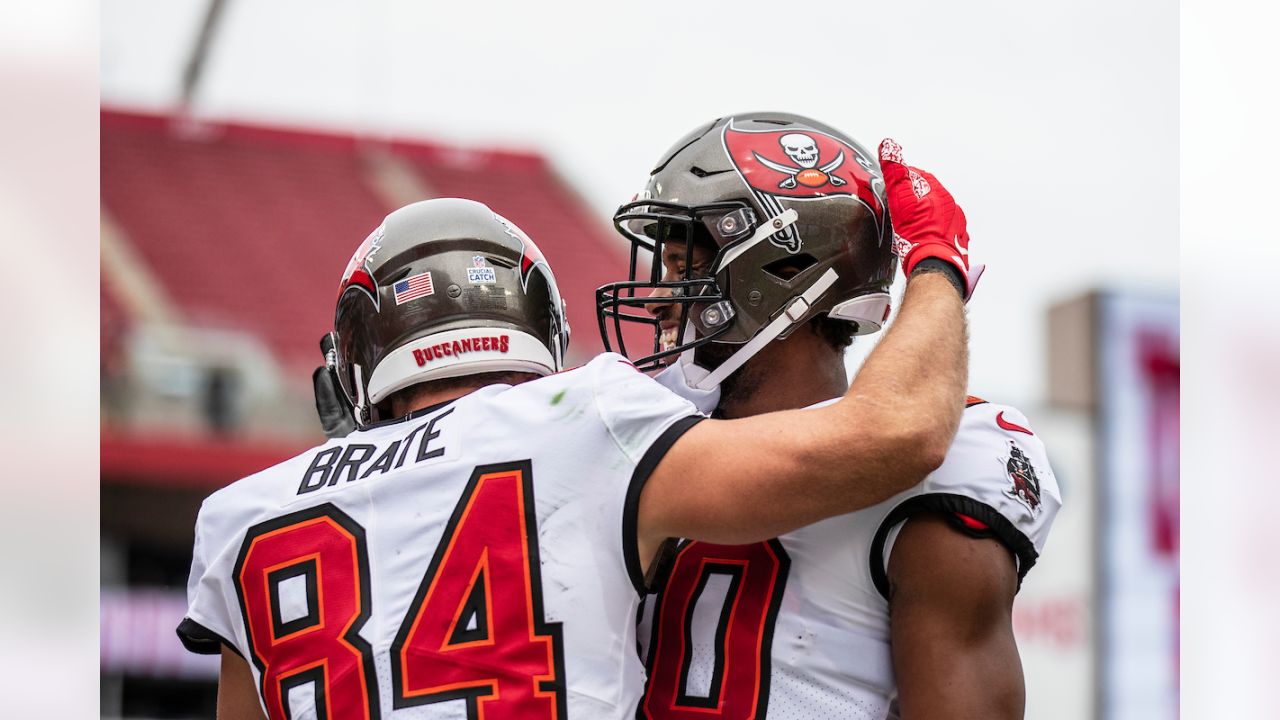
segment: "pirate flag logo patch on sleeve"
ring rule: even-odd
[[[1041,503],[1040,494],[1040,483],[1035,470],[1026,454],[1014,442],[1010,440],[1010,455],[1005,464],[1005,468],[1011,480],[1011,486],[1004,493],[1024,504],[1034,514],[1038,511]]]
[[[723,135],[724,148],[731,161],[758,201],[772,217],[784,212],[778,198],[804,201],[836,196],[852,197],[865,205],[880,224],[885,212],[872,184],[882,186],[881,172],[866,153],[828,134],[813,129],[792,127],[784,130],[749,131],[736,129],[731,121],[725,127]],[[792,227],[770,237],[771,241],[793,253],[798,252],[802,243]]]

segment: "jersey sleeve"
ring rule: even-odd
[[[638,370],[620,355],[604,354],[591,362],[591,380],[595,405],[601,419],[620,451],[634,462],[639,462],[675,423],[685,419],[699,417],[698,408],[692,403]]]
[[[997,538],[1010,549],[1016,560],[1019,586],[1041,553],[1061,503],[1060,493],[1041,438],[1035,434],[1025,416],[1015,408],[972,399],[965,411],[961,425],[943,464],[920,484],[895,500],[873,538],[870,561],[873,579],[882,596],[888,597],[887,565],[894,541],[904,521],[919,512],[937,512],[951,520],[957,529],[976,536]]]
[[[239,650],[231,639],[235,634],[225,589],[230,580],[228,570],[219,575],[215,552],[216,524],[208,500],[202,507],[197,521],[191,570],[187,586],[188,611],[176,630],[183,645],[191,652],[201,654],[219,654],[224,645],[240,655]]]
[[[638,527],[638,510],[640,495],[647,480],[666,453],[682,435],[704,418],[690,401],[679,396],[638,370],[620,355],[604,354],[592,361],[592,385],[596,409],[611,439],[633,468],[625,499],[622,524],[624,557],[628,574],[637,592],[643,597],[646,585],[636,543]]]

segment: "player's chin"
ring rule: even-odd
[[[694,363],[708,370],[715,370],[732,356],[739,346],[715,342],[711,342],[694,349]]]

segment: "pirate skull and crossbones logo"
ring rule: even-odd
[[[843,150],[838,151],[836,157],[829,162],[819,166],[820,152],[816,141],[809,135],[802,133],[789,133],[780,137],[779,142],[784,152],[797,166],[791,166],[770,160],[762,156],[758,153],[754,153],[756,160],[773,170],[788,176],[778,183],[779,188],[790,190],[796,188],[797,184],[816,188],[828,183],[837,187],[845,185],[847,181],[831,173],[845,162],[845,156]]]

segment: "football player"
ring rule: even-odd
[[[704,421],[691,404],[662,387],[617,354],[602,354],[581,368],[561,372],[568,332],[555,280],[540,252],[524,233],[480,203],[436,198],[391,213],[355,252],[342,277],[335,319],[332,372],[354,411],[356,430],[216,492],[205,501],[198,517],[187,612],[178,633],[191,651],[222,654],[219,718],[322,718],[433,717],[504,719],[633,718],[643,688],[643,668],[635,653],[634,618],[652,561],[668,537],[695,537],[726,544],[763,540],[831,515],[873,505],[913,484],[939,464],[958,421],[966,372],[962,304],[947,281],[937,276],[912,279],[898,325],[867,365],[875,379],[826,409],[731,421]]]
[[[1011,625],[1011,607],[1020,582],[1036,561],[1061,500],[1043,446],[1020,411],[971,398],[943,465],[911,488],[875,505],[746,546],[685,541],[658,576],[659,591],[646,600],[638,633],[649,676],[640,716],[656,720],[784,718],[1022,718],[1023,676]],[[607,344],[626,320],[654,326],[653,352],[635,361],[644,368],[667,367],[658,378],[721,418],[743,418],[795,408],[826,406],[849,389],[843,357],[854,336],[878,331],[888,314],[897,251],[908,276],[938,271],[967,299],[980,272],[969,264],[965,215],[935,176],[903,163],[900,146],[886,139],[878,159],[842,132],[807,118],[781,113],[754,113],[716,120],[684,138],[658,163],[641,198],[620,208],[614,223],[637,249],[652,251],[652,267],[633,261],[632,280],[600,289],[600,317]],[[791,234],[752,243],[750,227],[785,222]]]

